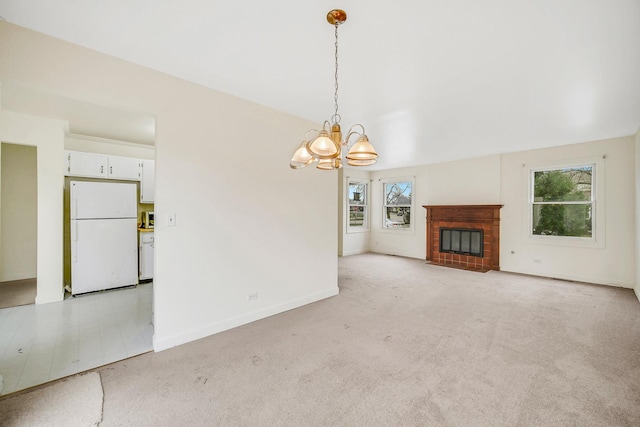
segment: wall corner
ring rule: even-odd
[[[635,221],[636,228],[635,233],[635,246],[636,250],[635,257],[635,283],[634,290],[639,302],[640,300],[640,129],[639,127],[635,135]]]

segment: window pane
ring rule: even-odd
[[[410,228],[410,207],[385,207],[385,219],[384,228]]]
[[[588,204],[573,204],[569,205],[557,204],[533,205],[533,217],[532,234],[537,235],[570,236],[577,237],[592,237],[592,206],[589,202]]]
[[[349,225],[353,227],[354,226],[365,226],[365,206],[351,206],[349,210]]]
[[[349,183],[349,205],[366,205],[366,188],[367,184],[361,183]]]
[[[412,182],[396,182],[394,183],[386,183],[384,189],[385,187],[385,205],[411,205],[412,189]]]
[[[534,202],[551,202],[574,201],[592,201],[592,182],[593,166],[581,166],[570,168],[553,170],[539,171],[534,171]]]

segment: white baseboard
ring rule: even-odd
[[[420,259],[424,260],[425,256],[421,254],[419,255],[418,255],[414,253],[407,253],[399,251],[393,252],[395,251],[383,251],[371,250],[368,252],[375,253],[385,255],[398,256],[408,258],[416,259]]]
[[[631,289],[635,290],[633,284],[623,283],[615,283],[609,280],[591,277],[585,277],[577,275],[555,274],[542,274],[539,272],[511,269],[501,266],[500,271],[507,273],[512,273],[546,278],[563,280],[573,282],[577,282],[607,286],[620,288]],[[636,291],[636,295],[638,295],[638,291]]]
[[[240,316],[228,319],[211,324],[180,334],[174,335],[169,337],[159,338],[154,334],[153,339],[153,347],[156,352],[164,350],[218,333],[255,321],[296,308],[324,299],[337,295],[339,291],[337,287],[329,291],[324,291],[298,299],[262,309],[257,311],[244,314]]]
[[[37,276],[36,272],[21,272],[23,273],[2,274],[0,277],[0,282],[13,281],[31,279],[37,278],[35,277]]]
[[[368,250],[353,250],[355,251],[351,251],[343,252],[342,256],[348,256],[361,254],[369,252]]]

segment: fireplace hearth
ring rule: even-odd
[[[503,205],[429,205],[424,207],[427,211],[426,244],[427,254],[426,258],[430,263],[485,272],[491,270],[499,270],[500,220],[500,210]]]

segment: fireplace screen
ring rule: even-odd
[[[440,252],[444,252],[483,257],[483,230],[447,228],[440,228]]]

